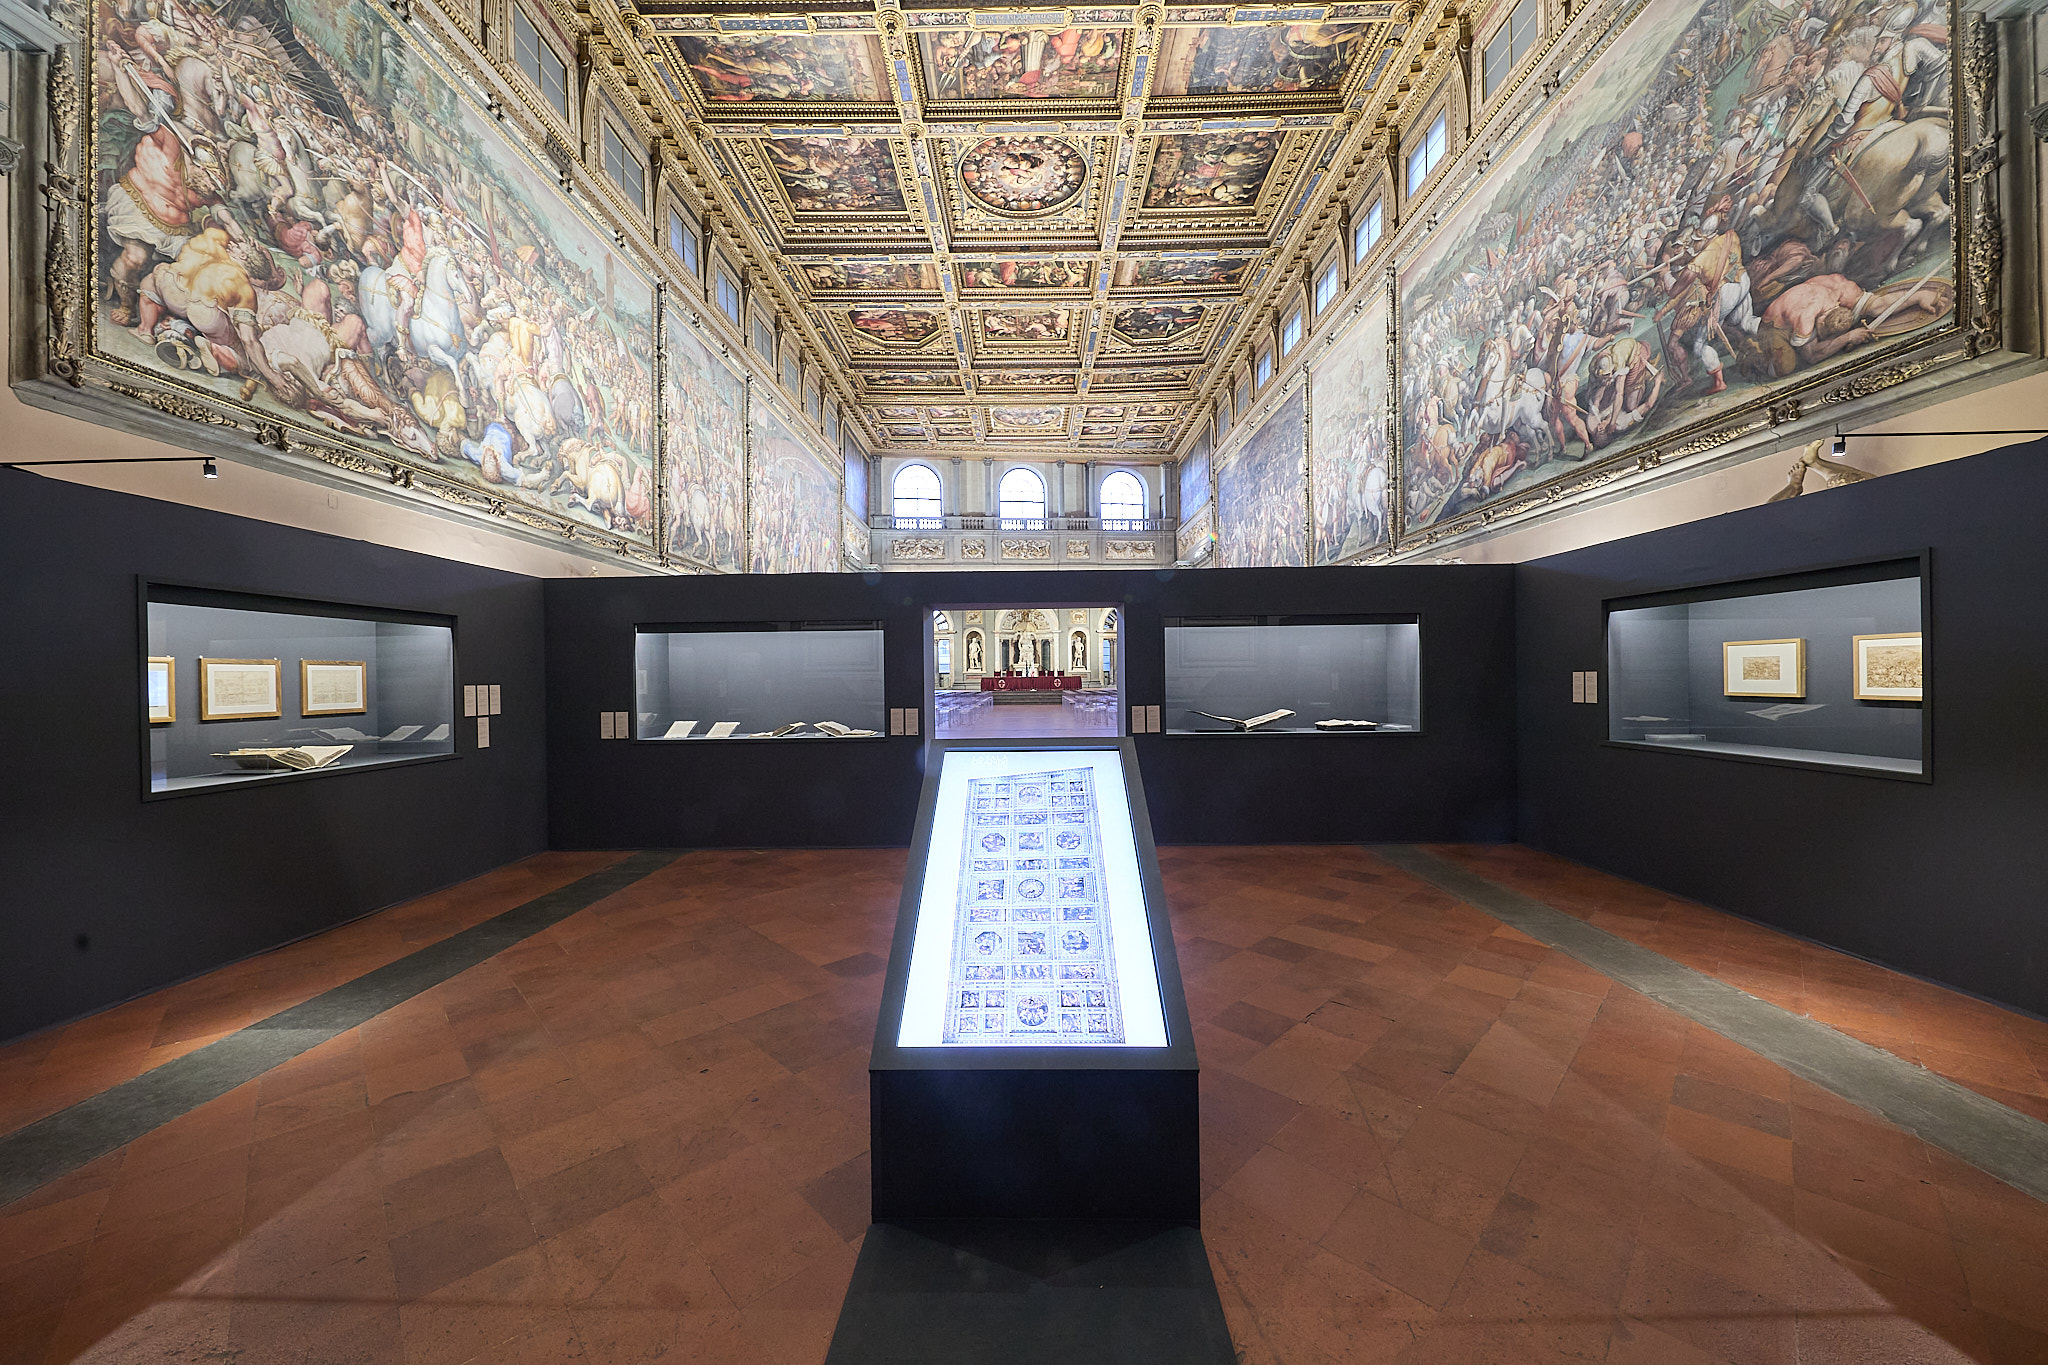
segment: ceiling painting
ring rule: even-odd
[[[889,98],[880,41],[873,35],[764,34],[756,36],[728,34],[684,34],[674,39],[684,73],[704,100],[722,105],[758,101],[807,102],[877,102]]]
[[[764,139],[759,146],[790,207],[797,214],[903,213],[906,207],[893,156],[887,140],[867,137],[808,136]]]
[[[1160,96],[1211,95],[1271,95],[1336,91],[1373,26],[1364,24],[1289,24],[1246,28],[1207,26],[1169,29],[1153,91]]]
[[[1273,323],[1274,299],[1304,250],[1321,249],[1334,227],[1330,196],[1353,197],[1373,171],[1368,144],[1394,123],[1406,87],[1439,89],[1457,30],[1443,0],[1418,9],[1384,0],[1290,9],[1179,4],[1025,9],[847,4],[806,11],[747,8],[745,0],[622,0],[619,8],[655,75],[638,81],[639,101],[682,147],[682,174],[663,172],[752,290],[765,290],[806,364],[817,364],[849,430],[877,453],[1010,438],[1051,459],[1061,450],[1168,455],[1207,422],[1219,370],[1243,364],[1248,337]],[[1019,426],[1017,412],[1057,412],[1057,423]]]
[[[918,35],[927,97],[935,101],[986,101],[1039,99],[1094,100],[1114,99],[1118,91],[1127,30],[1110,28],[1016,29],[987,29],[928,32]]]

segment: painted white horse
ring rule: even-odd
[[[462,305],[475,306],[474,293],[454,257],[444,249],[431,250],[426,260],[424,284],[411,319],[410,336],[415,354],[447,369],[456,382],[458,399],[467,409],[471,402],[460,361],[468,347]]]

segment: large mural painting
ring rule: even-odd
[[[1300,567],[1306,565],[1306,518],[1304,464],[1304,395],[1299,387],[1283,398],[1262,424],[1228,461],[1219,465],[1216,477],[1218,544],[1216,562],[1219,567]]]
[[[1315,366],[1311,378],[1312,412],[1310,459],[1310,487],[1315,526],[1315,562],[1323,564],[1340,561],[1386,543],[1390,536],[1389,467],[1386,431],[1388,301],[1382,289]]]
[[[1179,494],[1179,514],[1182,521],[1194,520],[1208,505],[1210,500],[1212,445],[1210,434],[1205,430],[1178,464]]]
[[[654,535],[653,282],[577,211],[376,7],[358,0],[242,0],[196,3],[98,6],[91,72],[95,127],[97,350],[106,358],[221,399],[379,444],[410,462],[525,505],[651,544]]]
[[[765,402],[750,403],[748,418],[751,441],[750,525],[752,542],[751,571],[761,573],[828,572],[839,568],[841,532],[841,480],[808,445],[796,439],[781,416]]]
[[[665,309],[663,391],[665,422],[666,531],[664,545],[668,554],[720,572],[743,570],[745,486],[745,380],[714,355],[694,328],[675,311]]]
[[[1877,349],[1950,322],[1956,310],[1949,9],[1941,0],[1808,0],[1795,4],[1654,0],[1499,162],[1485,185],[1424,242],[1401,276],[1403,463],[1408,528],[1417,531],[1656,436],[1722,417],[1780,387],[1868,359]]]

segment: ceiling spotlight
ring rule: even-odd
[[[1845,457],[1847,452],[1846,437],[1838,429],[1834,435],[1831,448],[1831,454],[1836,457]]]
[[[217,479],[219,475],[215,461],[211,457],[203,459],[201,473],[203,478],[210,479]]]

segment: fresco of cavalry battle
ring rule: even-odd
[[[1419,530],[1662,432],[1723,414],[1822,368],[1950,320],[1956,310],[1950,12],[1943,0],[1652,0],[1592,68],[1558,99],[1464,208],[1426,239],[1401,274],[1401,406],[1406,525]]]
[[[653,285],[590,224],[365,0],[100,0],[93,53],[98,350],[161,377],[389,446],[415,462],[546,511],[646,541],[654,534]]]

